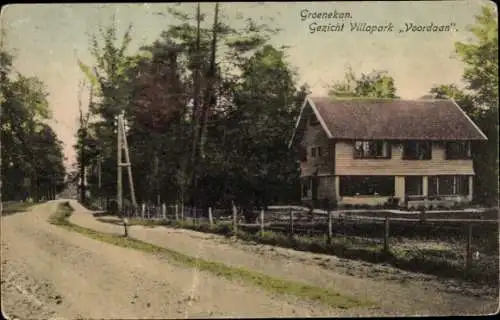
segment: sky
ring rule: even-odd
[[[398,96],[408,99],[419,98],[427,93],[434,85],[455,83],[461,85],[464,64],[454,56],[454,43],[472,41],[471,35],[466,26],[473,24],[483,5],[494,6],[493,2],[480,0],[461,1],[319,2],[305,2],[275,3],[271,2],[221,3],[224,20],[234,27],[241,25],[241,17],[248,17],[282,30],[269,41],[275,46],[287,45],[287,60],[298,71],[298,84],[308,83],[314,95],[326,95],[330,84],[342,80],[348,65],[357,74],[370,72],[374,70],[386,70],[395,80]],[[133,25],[132,41],[129,52],[134,54],[141,45],[152,43],[170,25],[179,22],[173,17],[156,13],[166,13],[168,4],[154,3],[102,4],[13,4],[2,7],[1,24],[7,33],[6,48],[15,53],[14,69],[26,76],[36,76],[44,82],[49,95],[48,99],[53,115],[52,126],[64,144],[64,151],[68,166],[76,160],[73,146],[78,125],[78,84],[85,78],[77,64],[77,57],[89,65],[94,62],[89,51],[89,36],[97,32],[100,25],[108,25],[115,14],[119,36],[124,33],[129,24]],[[201,9],[210,24],[214,4],[202,2]],[[195,11],[196,3],[184,3],[175,7],[192,15]]]

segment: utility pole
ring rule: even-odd
[[[117,203],[119,214],[123,207],[123,190],[122,167],[126,165],[129,180],[129,184],[132,204],[135,208],[137,205],[135,195],[131,165],[128,146],[126,136],[125,128],[123,119],[123,114],[119,114],[117,124]],[[125,151],[125,163],[122,162],[122,155],[124,149]]]
[[[121,119],[120,117],[122,139],[123,143],[123,147],[125,151],[125,157],[126,163],[122,164],[122,165],[127,167],[129,182],[130,192],[132,203],[132,204],[135,208],[137,205],[135,196],[135,192],[132,173],[131,164],[129,153],[128,145],[126,136],[126,132],[124,122],[123,114],[121,114]]]

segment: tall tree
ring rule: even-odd
[[[273,197],[283,195],[289,181],[297,175],[296,165],[287,153],[285,139],[297,113],[297,94],[292,70],[284,60],[284,52],[265,45],[271,33],[277,32],[262,24],[258,24],[250,19],[245,20],[242,28],[233,28],[224,21],[223,6],[215,7],[214,22],[204,26],[204,16],[195,5],[193,17],[170,9],[169,14],[178,19],[179,23],[169,26],[153,44],[144,47],[135,55],[127,57],[118,55],[120,45],[110,36],[117,31],[102,31],[103,46],[95,45],[95,67],[82,65],[82,70],[96,80],[99,98],[91,109],[96,118],[89,125],[89,134],[102,142],[112,132],[113,124],[104,115],[113,113],[112,106],[120,96],[125,98],[122,104],[127,109],[128,137],[134,171],[138,187],[138,199],[151,202],[158,191],[162,199],[175,200],[175,191],[180,190],[179,199],[196,199],[205,205],[216,200],[237,200],[242,203],[265,202],[266,192],[258,191],[258,198],[252,193],[258,186],[257,181],[267,181],[272,188]],[[114,185],[115,175],[113,160],[108,169],[103,162],[103,187],[110,182]],[[262,142],[262,148],[258,150],[258,143],[245,144],[238,136],[238,130],[246,132],[243,137],[251,140],[255,138]],[[247,151],[250,145],[258,152],[276,153],[276,157],[257,156]],[[249,202],[237,185],[230,189],[222,188],[236,183],[246,187]],[[107,65],[122,65],[123,72],[115,75]],[[244,168],[246,155],[252,157],[252,167]],[[194,153],[198,170],[196,175],[191,160]],[[89,175],[90,184],[95,184],[95,172]],[[194,176],[200,183],[189,186]],[[265,115],[259,116],[259,109],[268,110]],[[232,146],[234,137],[241,142]],[[114,155],[108,152],[105,162]],[[116,147],[109,143],[108,150]],[[252,124],[257,120],[258,126]]]
[[[222,153],[217,159],[222,164],[219,168],[221,175],[226,171],[225,184],[232,188],[223,192],[228,193],[228,199],[234,199],[236,203],[244,207],[246,215],[251,212],[250,208],[254,206],[264,206],[275,201],[291,201],[297,196],[294,192],[298,177],[297,165],[291,152],[287,147],[286,137],[290,136],[294,120],[298,114],[301,103],[298,99],[304,99],[307,89],[297,92],[294,73],[286,61],[284,52],[269,45],[266,45],[249,58],[242,68],[242,81],[236,88],[232,108],[223,120],[222,134],[219,133]],[[220,130],[217,126],[214,130]]]
[[[492,108],[494,107],[498,108],[498,104],[499,98],[498,93],[499,89],[498,84],[498,24],[497,15],[492,7],[488,6],[483,6],[480,14],[476,16],[476,24],[468,27],[468,29],[475,38],[476,41],[469,43],[455,42],[456,52],[461,60],[465,63],[466,67],[464,71],[463,78],[468,84],[467,89],[474,91],[474,99],[476,103]]]
[[[46,123],[51,116],[44,84],[37,77],[26,77],[21,74],[12,74],[13,55],[4,49],[3,42],[0,51],[1,67],[0,71],[1,83],[1,113],[0,117],[1,141],[2,150],[1,154],[2,172],[1,180],[3,200],[22,200],[31,197],[36,201],[42,198],[53,198],[56,192],[60,192],[64,184],[64,178],[65,172],[63,164],[64,158],[61,145],[54,132]],[[2,40],[5,35],[2,29]]]
[[[132,80],[136,78],[138,69],[134,67],[140,62],[141,56],[131,56],[126,53],[131,40],[132,25],[130,25],[119,41],[118,37],[115,16],[109,26],[99,28],[100,40],[97,35],[92,35],[90,51],[96,63],[92,66],[79,61],[79,66],[94,87],[95,101],[91,104],[88,135],[100,143],[93,146],[100,151],[89,152],[95,156],[85,159],[90,163],[96,163],[96,158],[98,154],[104,159],[102,163],[102,191],[104,196],[108,198],[114,198],[116,191],[116,146],[117,115],[123,111],[129,111],[132,92],[131,88]],[[126,112],[126,119],[130,121],[130,112]]]

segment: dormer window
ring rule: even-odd
[[[312,114],[309,118],[309,124],[312,126],[318,125],[319,123],[319,122],[315,114]]]

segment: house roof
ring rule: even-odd
[[[399,140],[486,140],[487,138],[458,105],[452,100],[416,100],[370,99],[363,98],[349,99],[334,99],[327,97],[307,97],[302,108],[295,130],[299,128],[304,110],[309,104],[329,138],[342,139],[376,139]],[[291,145],[295,136],[295,131],[290,144]]]

